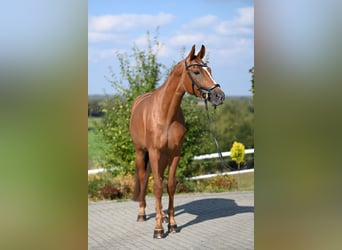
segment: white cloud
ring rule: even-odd
[[[99,49],[89,48],[88,51],[88,61],[93,63],[97,63],[104,59],[111,57],[116,57],[116,54],[120,51],[117,49]]]
[[[237,23],[241,25],[253,25],[254,23],[254,7],[246,7],[244,8],[240,8],[236,11],[239,13],[239,17],[236,20]]]
[[[240,35],[253,34],[254,30],[253,31],[254,21],[254,8],[252,7],[244,7],[246,8],[241,8],[237,9],[238,15],[237,17],[231,20],[229,20],[223,21],[218,24],[216,28],[216,32],[222,35]]]
[[[101,32],[110,31],[123,32],[140,28],[154,28],[157,26],[161,26],[167,24],[171,22],[175,19],[175,16],[165,13],[160,13],[156,15],[136,14],[131,14],[111,15],[93,16],[89,17],[88,28],[90,32]]]
[[[143,35],[134,40],[134,44],[135,44],[140,47],[140,46],[143,47],[147,46],[148,44],[148,42],[146,34]]]
[[[221,19],[214,15],[209,15],[198,17],[183,25],[169,40],[169,44],[173,46],[190,46],[195,43],[200,44],[205,43],[214,47],[215,48],[225,48],[229,47],[235,51],[240,51],[246,46],[241,41],[241,37],[245,37],[249,45],[254,41],[252,37],[248,39],[247,35],[253,35],[254,31],[253,29],[254,25],[254,7],[237,8],[236,11],[237,15],[231,19]],[[236,41],[240,38],[239,42]]]
[[[158,55],[159,56],[165,57],[170,55],[170,50],[160,42],[158,43],[160,44],[155,44],[153,48],[152,48],[155,54],[156,52]],[[139,48],[143,48],[148,46],[148,40],[146,36],[146,34],[143,35],[134,40],[134,44],[138,46]]]
[[[188,30],[198,29],[202,28],[206,28],[214,25],[217,24],[218,20],[218,17],[213,15],[208,15],[199,18],[193,19],[195,20],[190,21],[190,23],[184,25],[183,28],[183,29]]]
[[[204,40],[204,34],[198,33],[199,34],[183,33],[182,31],[182,34],[178,34],[174,36],[170,39],[170,44],[174,46],[182,46],[186,45],[191,44],[190,47],[193,44],[198,43]]]
[[[192,44],[200,45],[205,44],[209,53],[209,57],[216,58],[217,64],[223,62],[228,58],[233,61],[238,61],[243,60],[243,58],[249,57],[253,52],[253,46],[254,7],[249,7],[247,8],[240,8],[236,10],[237,15],[230,19],[223,19],[213,15],[202,16],[192,20],[182,26],[180,30],[176,31],[173,35],[169,37],[168,46],[172,46],[176,51],[175,47],[180,48],[186,45],[186,50],[189,50]]]
[[[174,54],[173,53],[173,52],[171,48],[165,46],[161,46],[158,51],[158,55],[162,57],[168,57]]]
[[[88,32],[88,42],[97,42],[109,40],[114,39],[115,37],[114,35],[109,33],[93,32]]]
[[[160,57],[178,59],[180,51],[185,45],[187,54],[193,44],[200,45],[205,44],[208,50],[210,58],[223,57],[230,58],[230,60],[238,60],[251,54],[253,47],[254,7],[241,8],[236,9],[236,16],[230,19],[223,19],[213,15],[207,15],[194,18],[177,29],[173,29],[167,34],[161,26],[161,35],[157,38],[163,45],[155,49]],[[88,38],[89,42],[96,42],[111,41],[106,46],[110,48],[115,47],[127,52],[134,43],[140,48],[147,47],[146,30],[154,30],[158,25],[167,24],[173,21],[175,16],[169,14],[161,13],[157,15],[146,15],[126,14],[111,16],[103,16],[91,17],[89,21],[89,29]],[[89,52],[89,62],[96,62],[114,55],[112,50],[107,49],[105,50]]]

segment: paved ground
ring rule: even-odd
[[[225,193],[185,194],[175,196],[175,218],[180,232],[167,234],[164,239],[153,239],[153,232],[155,224],[154,202],[154,198],[147,198],[147,221],[143,222],[136,222],[138,207],[138,203],[131,201],[118,202],[113,201],[90,203],[88,207],[88,249],[174,249],[237,249],[241,250],[246,249],[254,249],[254,192],[229,192]],[[164,195],[163,200],[163,204],[164,210],[168,205],[168,197]],[[164,224],[164,229],[167,233],[167,224]]]

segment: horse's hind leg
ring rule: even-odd
[[[169,199],[169,205],[168,209],[169,217],[169,223],[168,227],[169,231],[174,233],[177,232],[177,226],[176,222],[174,218],[174,196],[176,188],[176,185],[175,174],[178,163],[181,157],[177,156],[173,158],[169,168],[169,173],[168,186],[167,191],[168,189]]]
[[[146,152],[137,150],[136,153],[136,180],[135,187],[134,200],[140,201],[139,202],[139,211],[137,219],[137,221],[145,221],[146,219],[146,214],[145,210],[146,206],[146,202],[145,198],[147,185],[150,169],[148,161],[148,153]]]

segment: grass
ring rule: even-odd
[[[98,164],[97,163],[101,157],[104,154],[102,150],[100,149],[100,145],[101,145],[97,137],[94,133],[94,131],[88,131],[88,169],[96,168]]]
[[[252,173],[246,173],[240,174],[240,183],[239,190],[242,191],[254,191],[254,172],[250,172]],[[238,176],[236,175],[234,175],[236,180],[238,180]],[[236,188],[235,186],[234,191],[237,191],[237,187]]]
[[[95,133],[94,130],[95,129],[94,122],[98,122],[102,119],[100,118],[88,118],[88,169],[92,169],[100,167],[99,164],[100,160],[104,158],[104,153],[102,149],[105,145],[104,144],[98,137]]]
[[[238,191],[254,191],[254,172],[250,173],[244,173],[240,174],[240,178],[239,189],[238,186],[238,175],[231,175],[217,176],[212,178],[197,180],[188,181],[187,185],[193,188],[189,191],[202,192],[215,192]]]

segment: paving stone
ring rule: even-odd
[[[88,249],[94,250],[105,249],[207,249],[237,249],[241,250],[246,249],[254,249],[254,192],[226,192],[220,193],[180,194],[175,196],[175,218],[180,232],[170,234],[166,233],[166,237],[162,239],[153,239],[153,234],[155,223],[154,198],[149,196],[146,200],[147,204],[146,212],[147,214],[147,221],[143,222],[136,222],[138,210],[138,203],[131,201],[122,201],[124,202],[110,201],[96,202],[88,204]],[[168,205],[168,198],[166,194],[162,200],[164,210]],[[167,232],[167,224],[164,224],[164,231]]]

